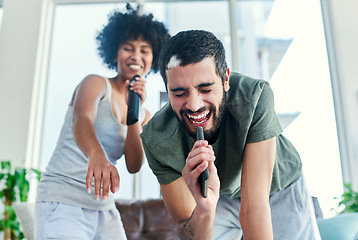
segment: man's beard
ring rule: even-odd
[[[226,92],[224,92],[223,97],[218,109],[219,113],[220,114],[216,114],[217,111],[215,106],[211,104],[209,107],[205,107],[195,112],[199,113],[203,112],[207,109],[209,109],[213,118],[213,123],[214,123],[212,128],[204,131],[204,138],[211,144],[213,144],[217,139],[223,119],[227,108],[226,107]],[[192,114],[193,112],[189,110],[181,110],[179,113],[181,117],[181,120],[178,115],[175,111],[174,114],[180,124],[193,139],[196,139],[196,132],[192,132],[185,121],[185,114]]]

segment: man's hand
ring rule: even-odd
[[[220,183],[218,178],[216,166],[214,164],[215,159],[215,155],[211,145],[210,146],[206,140],[200,140],[196,141],[191,151],[188,155],[184,169],[182,170],[182,174],[189,189],[194,197],[197,204],[197,211],[212,211],[216,206],[219,196]],[[209,170],[208,195],[207,199],[202,197],[200,184],[198,179],[200,175],[208,166]]]
[[[96,200],[100,200],[101,196],[101,186],[102,188],[102,200],[108,200],[109,188],[113,194],[119,189],[119,176],[117,168],[105,157],[97,158],[92,158],[90,157],[88,161],[88,166],[86,178],[86,187],[89,194],[92,190],[92,180],[94,177],[95,192],[95,196]]]
[[[203,140],[200,140],[195,142],[194,146],[188,155],[185,166],[182,171],[182,177],[175,181],[167,185],[161,185],[162,194],[168,210],[178,224],[178,236],[182,239],[211,239],[213,235],[216,207],[219,197],[220,182],[217,174],[217,170],[214,164],[215,158],[214,151],[207,141]],[[203,197],[201,193],[201,187],[199,181],[199,176],[208,166],[209,172],[208,192],[206,198]]]

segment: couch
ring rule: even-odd
[[[176,225],[172,219],[166,208],[162,199],[151,199],[149,200],[138,200],[134,201],[128,200],[116,200],[115,204],[117,208],[121,214],[121,218],[125,229],[128,240],[178,240],[176,232]]]
[[[325,219],[321,218],[317,218],[317,222],[318,226],[321,236],[322,240],[358,240],[358,211],[353,213],[342,213],[334,217],[329,218]]]

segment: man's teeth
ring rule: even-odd
[[[201,123],[205,121],[207,116],[209,113],[209,111],[206,111],[201,114],[196,116],[191,115],[187,115],[190,120],[195,123]]]
[[[202,113],[202,114],[195,116],[187,115],[190,117],[188,118],[195,119],[199,119],[204,117],[208,114],[206,113]]]
[[[204,119],[201,121],[191,121],[194,123],[199,124],[204,122],[206,120]]]

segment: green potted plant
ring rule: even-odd
[[[20,229],[20,226],[13,208],[11,204],[17,201],[26,202],[30,186],[29,180],[34,176],[39,180],[41,176],[41,172],[35,169],[17,168],[14,170],[12,170],[11,163],[10,161],[1,161],[0,178],[0,197],[3,202],[4,206],[4,210],[3,215],[1,220],[0,218],[0,231],[4,231],[4,240],[23,239],[24,235]]]
[[[345,192],[344,190],[344,192],[339,199],[341,201],[338,203],[338,207],[343,206],[344,206],[344,209],[339,213],[345,213],[358,212],[358,192],[354,191],[352,188],[352,184],[348,183],[344,183]]]

